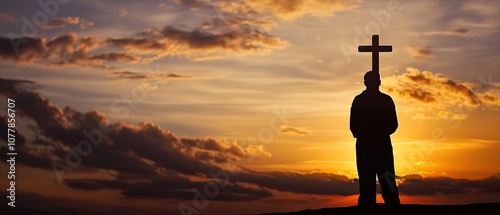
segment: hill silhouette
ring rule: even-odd
[[[500,214],[500,202],[495,203],[480,203],[461,205],[431,205],[409,204],[404,204],[397,209],[391,209],[382,204],[377,204],[375,208],[369,210],[358,208],[357,206],[316,209],[308,209],[300,211],[292,212],[267,213],[258,215],[331,215],[344,215],[367,214],[381,214],[379,215],[389,214],[422,215],[420,214],[431,215],[437,214],[441,215],[474,214],[479,214],[483,215],[488,214],[496,215]]]

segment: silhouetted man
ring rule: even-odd
[[[400,204],[399,196],[395,181],[395,173],[391,141],[390,136],[396,131],[398,124],[396,112],[394,103],[391,97],[379,91],[380,82],[380,75],[376,72],[368,71],[364,77],[364,83],[367,89],[354,98],[351,109],[350,124],[350,129],[353,135],[356,139],[356,160],[359,179],[359,192],[358,205],[364,207],[371,207],[376,205],[376,176],[378,176],[379,183],[382,189],[382,196],[386,205],[396,206]]]

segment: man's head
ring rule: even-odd
[[[381,84],[380,77],[379,73],[371,71],[368,71],[364,76],[364,83],[367,88],[378,88],[380,85]]]

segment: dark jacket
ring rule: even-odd
[[[391,142],[390,135],[396,131],[398,124],[396,112],[394,103],[391,97],[377,90],[366,90],[355,97],[351,108],[350,125],[350,129],[354,137],[357,138],[356,147],[370,149],[392,147]]]

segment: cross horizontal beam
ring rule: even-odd
[[[392,52],[392,46],[388,45],[379,45],[379,35],[372,35],[372,45],[370,46],[365,45],[359,46],[358,47],[358,52],[371,52],[372,54],[372,71],[379,73],[379,53],[382,52]]]

